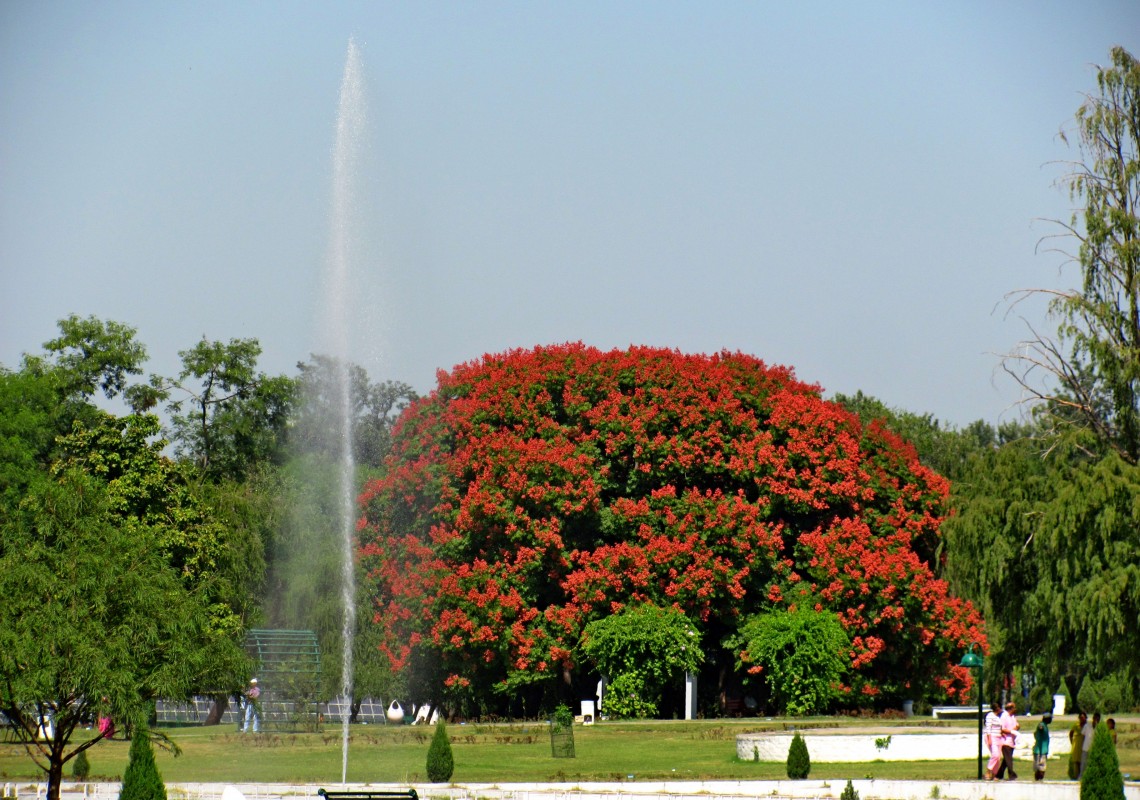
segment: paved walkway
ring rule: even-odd
[[[413,784],[422,799],[433,800],[759,800],[835,800],[847,784],[843,781],[806,780],[802,781],[702,781],[602,783],[468,784]],[[861,800],[1062,800],[1079,800],[1079,783],[1068,781],[1031,782],[852,780]],[[171,784],[166,784],[169,800],[222,800],[223,791],[232,785],[247,800],[316,800],[318,785],[298,784]],[[60,800],[118,800],[120,783],[81,783],[65,783]],[[18,800],[42,800],[46,795],[45,783],[3,783],[1,796]],[[350,784],[344,787],[331,782],[324,787],[353,790],[372,789],[407,789],[407,785],[377,784]],[[1140,800],[1140,781],[1125,784],[1124,800]]]

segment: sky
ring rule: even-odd
[[[150,353],[149,372],[177,374],[179,353],[202,339],[258,338],[265,373],[295,375],[297,362],[329,349],[326,291],[338,214],[332,202],[338,102],[350,40],[358,49],[365,119],[346,230],[351,243],[348,355],[377,380],[402,380],[426,394],[440,370],[509,349],[579,340],[606,349],[649,344],[696,354],[738,350],[786,366],[830,395],[863,391],[898,409],[930,414],[948,424],[1017,419],[1019,390],[997,370],[999,354],[1015,349],[1028,323],[1050,330],[1040,302],[1009,309],[1005,295],[1021,288],[1078,286],[1076,269],[1040,242],[1074,207],[1058,180],[1078,151],[1060,139],[1114,44],[1140,55],[1140,3],[1130,0],[971,2],[314,2],[9,0],[0,4],[0,363],[10,369],[56,334],[56,322],[72,313],[131,324]]]

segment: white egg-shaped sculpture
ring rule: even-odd
[[[405,712],[397,700],[393,700],[386,712],[386,717],[389,722],[395,724],[399,724],[403,722],[405,716]]]

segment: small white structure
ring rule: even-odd
[[[233,785],[228,785],[223,788],[221,800],[245,800],[245,795]]]
[[[389,706],[386,713],[386,717],[389,722],[393,724],[400,724],[404,721],[405,713],[402,707],[397,700],[393,700]]]
[[[595,721],[595,701],[591,700],[581,700],[581,716],[583,725],[592,725]]]
[[[438,719],[438,711],[431,708],[430,704],[425,703],[416,708],[413,725],[424,724],[430,724],[434,725]]]
[[[697,706],[697,675],[691,672],[686,672],[685,679],[685,699],[684,720],[690,720],[694,719]]]
[[[1065,714],[1066,708],[1066,698],[1064,694],[1055,694],[1053,696],[1054,704],[1052,713],[1055,717]]]

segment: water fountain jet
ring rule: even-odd
[[[354,184],[365,127],[362,65],[356,43],[350,39],[340,89],[333,159],[332,205],[330,223],[330,243],[326,269],[324,326],[328,350],[335,359],[333,438],[339,449],[338,496],[342,551],[341,575],[343,614],[342,693],[346,703],[342,719],[342,784],[347,782],[349,724],[353,682],[353,641],[355,637],[355,592],[354,537],[356,513],[355,506],[355,458],[353,448],[353,404],[349,353],[353,251]]]

